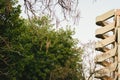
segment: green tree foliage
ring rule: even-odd
[[[15,7],[11,7],[16,3],[16,1],[10,0],[1,0],[0,3],[0,80],[9,80],[11,78],[15,78],[11,75],[17,74],[16,69],[19,69],[17,65],[22,61],[20,59],[24,56],[22,56],[20,48],[21,46],[19,45],[22,45],[18,42],[18,38],[20,34],[22,34],[23,31],[21,31],[21,27],[23,27],[23,20],[19,18],[20,11],[20,7],[19,5]]]
[[[80,54],[82,53],[81,49],[79,49],[76,45],[78,41],[77,40],[72,38],[72,36],[74,33],[74,31],[72,31],[68,28],[65,30],[61,29],[57,30],[53,29],[52,25],[50,25],[48,18],[44,17],[40,18],[42,19],[34,20],[33,18],[32,25],[27,25],[31,28],[28,30],[29,35],[27,34],[25,34],[29,36],[27,39],[29,39],[24,41],[29,41],[31,42],[24,43],[25,49],[27,49],[28,52],[25,60],[27,64],[24,66],[24,70],[22,73],[21,77],[20,77],[17,79],[24,80],[22,79],[29,80],[66,80],[79,80],[81,74],[79,74],[80,72],[81,71],[77,70],[81,68],[77,66],[81,66],[76,62],[79,62],[80,60]],[[25,42],[23,41],[19,40],[22,42]],[[24,36],[26,37],[28,36]]]
[[[16,0],[1,0],[0,5],[0,54],[0,80],[79,80],[82,75],[81,72],[81,68],[78,66],[82,66],[81,65],[77,63],[80,61],[80,55],[83,51],[76,46],[78,41],[77,40],[72,38],[72,36],[74,33],[74,31],[71,31],[69,27],[65,30],[61,29],[57,30],[53,29],[53,25],[50,24],[50,22],[47,17],[43,17],[40,19],[36,19],[36,18],[32,20],[32,24],[30,23],[26,20],[19,18],[20,10],[20,6],[14,6],[15,3],[16,5]]]

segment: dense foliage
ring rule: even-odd
[[[68,27],[66,30],[61,29],[57,30],[53,29],[53,25],[50,24],[50,22],[47,17],[43,17],[40,19],[36,18],[32,20],[32,24],[30,23],[26,20],[22,19],[19,17],[20,11],[20,6],[15,6],[16,2],[15,0],[1,0],[0,5],[0,80],[78,80],[82,77],[80,65],[80,64],[77,63],[80,61],[80,54],[83,52],[76,46],[77,44],[77,40],[73,39],[72,36],[74,32],[75,31],[71,31]]]

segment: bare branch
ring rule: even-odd
[[[42,17],[40,16],[46,15],[50,17],[55,23],[55,25],[57,21],[64,21],[62,20],[71,21],[71,19],[74,24],[78,23],[80,16],[80,10],[77,9],[79,3],[78,0],[24,0],[24,4],[26,12],[29,18],[31,17],[31,15],[36,17],[37,16]]]

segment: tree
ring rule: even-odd
[[[19,28],[23,27],[23,20],[19,18],[20,10],[20,5],[19,5],[15,7],[15,6],[13,7],[14,4],[16,4],[16,1],[12,0],[1,0],[0,5],[0,79],[3,80],[7,80],[11,78],[15,78],[12,75],[17,73],[16,70],[18,68],[17,64],[18,66],[18,64],[21,60],[23,56],[22,55],[20,47],[21,44],[17,43],[17,37],[19,37],[19,34],[23,33],[21,32],[23,31]]]
[[[1,0],[0,9],[0,80],[50,80],[48,79],[55,80],[78,80],[82,74],[79,74],[81,69],[77,66],[79,66],[82,64],[78,64],[80,57],[82,50],[76,46],[77,44],[77,40],[73,39],[72,36],[74,32],[69,29],[69,28],[65,30],[62,29],[58,30],[53,29],[53,25],[50,24],[50,22],[47,17],[43,17],[39,19],[36,17],[31,20],[32,24],[29,23],[28,20],[21,19],[19,16],[20,12],[20,6],[15,4],[18,2],[14,0]]]
[[[29,60],[26,65],[25,64],[24,70],[21,76],[23,77],[19,77],[18,80],[20,79],[25,80],[23,79],[28,80],[32,79],[35,80],[71,80],[78,80],[82,74],[77,74],[81,72],[78,71],[79,68],[77,67],[81,64],[76,63],[80,61],[80,55],[82,52],[82,50],[78,48],[77,49],[76,43],[77,45],[77,40],[76,40],[72,38],[73,33],[74,32],[69,29],[66,30],[66,31],[62,29],[58,30],[54,30],[50,24],[48,19],[46,17],[42,17],[39,21],[39,18],[36,22],[36,20],[33,20],[33,24],[30,31],[32,32],[30,38],[33,41],[29,42],[33,44],[29,45],[30,48],[26,51],[29,51],[29,56],[28,60]]]
[[[95,45],[95,41],[89,41],[89,42],[84,44],[82,43],[81,42],[81,46],[83,50],[84,55],[83,53],[82,58],[82,66],[85,79],[86,80],[96,80],[94,77],[93,73],[94,73],[96,66],[95,62],[94,61],[94,57],[96,56]]]
[[[80,11],[78,7],[79,1],[80,0],[31,0],[33,1],[29,0],[24,0],[24,4],[26,12],[29,18],[30,18],[31,15],[29,14],[33,14],[33,16],[37,16],[41,17],[41,15],[46,15],[50,17],[53,21],[56,21],[53,23],[56,23],[56,26],[60,24],[59,23],[63,21],[68,21],[66,22],[70,21],[75,23],[73,24],[75,24],[79,23],[80,15]]]

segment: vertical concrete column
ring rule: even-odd
[[[118,52],[118,80],[120,80],[120,9],[116,10],[116,27],[118,32],[117,33],[117,37],[118,49],[117,54]]]

